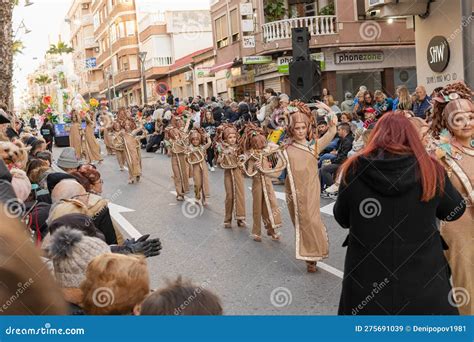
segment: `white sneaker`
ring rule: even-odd
[[[334,194],[338,193],[339,185],[335,183],[329,187],[325,189],[325,192],[329,194]]]
[[[210,169],[211,172],[214,172],[215,170],[216,169],[212,166]]]

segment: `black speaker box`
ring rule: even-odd
[[[310,52],[309,47],[310,35],[307,27],[300,28],[292,28],[292,43],[293,61],[302,61],[310,59]]]
[[[294,100],[298,99],[304,102],[313,102],[320,99],[322,91],[321,84],[321,75],[320,62],[311,60],[307,60],[305,61],[294,61],[290,63],[289,68],[290,90],[291,90],[290,99]]]

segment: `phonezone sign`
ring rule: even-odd
[[[384,61],[384,53],[380,51],[365,51],[361,52],[343,52],[335,53],[335,64],[345,64],[366,63],[379,63]]]

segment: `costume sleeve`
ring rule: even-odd
[[[117,244],[117,239],[108,206],[99,212],[99,214],[94,216],[93,219],[94,225],[104,234],[107,244],[111,245],[112,244]]]
[[[334,138],[336,134],[337,130],[336,126],[333,126],[328,129],[328,130],[321,138],[317,140],[317,154],[319,155],[324,148],[331,143],[331,142]]]
[[[344,228],[350,228],[350,190],[351,192],[350,185],[348,187],[343,180],[339,187],[339,193],[333,209],[334,219]]]
[[[443,194],[441,195],[441,199],[436,211],[436,215],[438,219],[445,221],[454,221],[460,218],[464,213],[466,209],[466,201],[453,186],[449,178],[446,175],[445,180],[445,185]]]

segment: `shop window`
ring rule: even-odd
[[[217,48],[221,48],[229,45],[228,37],[228,32],[227,17],[228,16],[224,15],[219,18],[215,20],[215,29]]]
[[[240,38],[239,28],[238,21],[238,13],[237,9],[235,9],[230,12],[231,23],[231,27],[232,43],[238,41]]]

